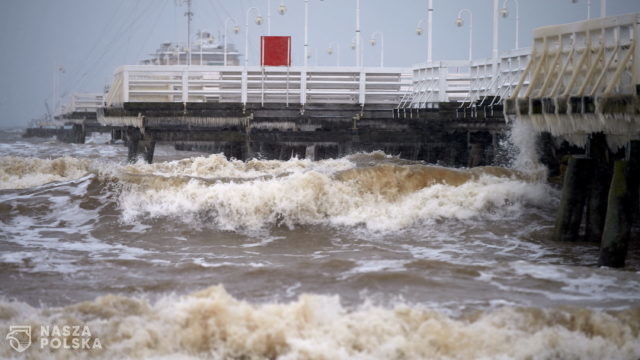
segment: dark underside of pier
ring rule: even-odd
[[[125,103],[122,108],[106,108],[103,112],[105,119],[135,119],[135,123],[113,128],[114,138],[124,140],[129,144],[131,160],[142,154],[147,161],[152,160],[155,142],[172,143],[178,149],[217,153],[223,153],[229,157],[240,159],[259,158],[286,160],[292,157],[319,159],[340,157],[357,152],[378,150],[407,159],[452,165],[473,166],[493,163],[496,156],[499,137],[503,135],[506,126],[501,107],[497,107],[469,116],[458,110],[458,103],[442,103],[438,108],[397,111],[393,105],[317,104],[307,106],[280,104],[253,104],[209,103]]]

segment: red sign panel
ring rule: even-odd
[[[291,66],[291,36],[261,36],[261,66]]]

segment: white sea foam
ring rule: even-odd
[[[464,219],[481,216],[514,216],[520,213],[523,205],[546,205],[551,197],[551,190],[547,185],[526,179],[504,169],[485,169],[462,171],[435,167],[386,165],[362,169],[352,169],[345,172],[323,173],[314,168],[293,172],[283,176],[234,181],[218,181],[214,183],[192,179],[178,181],[174,178],[157,177],[125,186],[120,198],[123,219],[128,222],[146,218],[171,217],[190,223],[207,223],[226,230],[255,229],[276,225],[294,226],[305,224],[325,224],[333,226],[363,226],[372,231],[391,231],[405,228],[424,220],[445,218]],[[330,169],[344,167],[340,163]],[[221,159],[213,158],[216,163]]]
[[[398,305],[392,308],[379,307],[366,303],[354,309],[343,308],[337,296],[304,295],[292,303],[255,305],[234,299],[221,287],[213,287],[184,297],[166,297],[153,304],[140,299],[111,295],[62,308],[36,309],[22,303],[0,302],[0,327],[5,328],[12,324],[40,325],[58,325],[81,324],[89,327],[92,337],[101,339],[102,349],[83,350],[63,349],[54,351],[49,348],[31,347],[28,351],[29,358],[38,359],[56,358],[75,359],[87,358],[120,359],[123,355],[134,358],[174,358],[213,359],[240,358],[263,359],[594,359],[637,359],[640,355],[639,321],[640,309],[606,313],[578,308],[561,310],[505,307],[453,317],[430,309]],[[7,357],[16,355],[7,345],[0,348],[0,356]]]

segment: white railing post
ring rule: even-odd
[[[122,73],[123,82],[122,83],[122,103],[129,102],[129,73],[125,68]]]
[[[442,102],[447,102],[448,100],[447,94],[448,86],[447,80],[448,74],[447,68],[445,66],[439,65],[438,72],[438,73],[439,101]]]
[[[363,68],[361,68],[359,78],[359,104],[363,106],[365,105],[366,87],[366,73]]]
[[[183,103],[184,103],[188,102],[189,98],[189,84],[188,77],[189,79],[189,74],[188,70],[182,72],[182,99]]]
[[[300,102],[301,106],[306,104],[307,92],[307,75],[306,66],[305,69],[301,70],[300,75]]]
[[[241,80],[241,102],[245,105],[246,105],[248,98],[248,83],[247,85],[248,79],[248,71],[246,66],[245,66],[242,71]]]

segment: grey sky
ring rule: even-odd
[[[186,41],[185,7],[175,0],[3,0],[0,15],[0,67],[2,82],[0,86],[0,127],[24,126],[28,121],[44,113],[44,99],[51,98],[53,73],[57,65],[63,65],[66,71],[61,80],[62,93],[99,92],[111,81],[113,70],[120,65],[137,63],[151,53],[164,41]],[[361,0],[363,42],[365,66],[379,65],[379,44],[372,48],[367,41],[375,30],[384,33],[386,66],[409,66],[426,60],[426,35],[416,36],[414,27],[426,14],[427,0]],[[473,12],[474,32],[474,58],[489,57],[491,52],[491,0],[435,0],[433,59],[466,59],[468,48],[468,18],[463,28],[455,27],[454,21],[459,9],[468,8]],[[325,52],[331,42],[339,42],[342,65],[354,65],[356,56],[349,46],[354,35],[356,0],[310,0],[309,39],[312,54],[319,55],[309,61],[311,65],[335,65],[336,54],[329,55]],[[259,7],[265,22],[262,26],[250,25],[251,63],[255,63],[259,35],[266,34],[266,0],[194,0],[194,33],[199,29],[222,33],[224,20],[231,15],[241,26],[242,32],[229,38],[241,52],[244,48],[244,26],[246,9],[252,6]],[[568,0],[520,0],[520,47],[530,46],[532,29],[541,26],[576,21],[586,18],[586,0],[573,4]],[[293,35],[293,65],[302,64],[303,24],[304,0],[284,0],[288,10],[284,17],[277,14],[278,0],[271,0],[272,35]],[[514,1],[510,0],[511,16],[500,20],[500,51],[513,48],[515,24]],[[640,11],[640,0],[608,0],[608,15]],[[599,16],[599,0],[593,0],[592,16]]]

